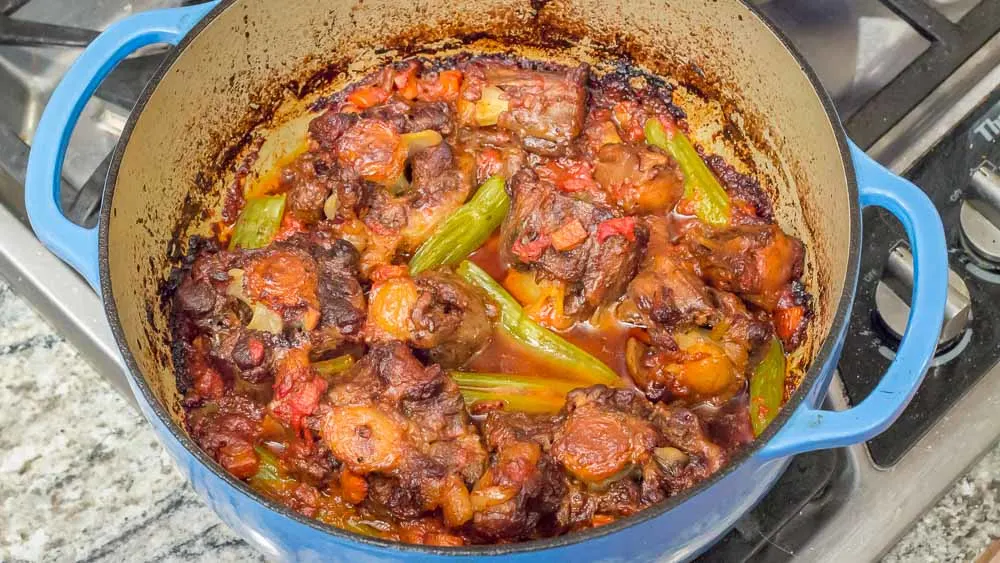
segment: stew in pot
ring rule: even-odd
[[[357,533],[410,543],[454,545],[512,542],[557,535],[608,523],[649,507],[706,479],[767,426],[794,387],[785,356],[801,343],[812,313],[802,282],[804,246],[775,223],[770,199],[756,180],[692,143],[669,84],[629,69],[597,77],[586,68],[494,57],[460,56],[441,61],[412,60],[395,64],[324,101],[302,147],[262,178],[234,183],[212,238],[193,238],[187,260],[174,273],[171,305],[175,364],[190,434],[223,468],[267,497],[310,517]]]

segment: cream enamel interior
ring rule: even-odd
[[[431,56],[457,51],[503,52],[564,62],[588,61],[600,70],[609,58],[626,53],[640,66],[659,76],[676,76],[698,88],[680,88],[674,97],[687,111],[697,140],[756,174],[776,199],[780,224],[806,242],[808,249],[807,281],[818,314],[798,360],[803,367],[815,356],[829,331],[847,278],[853,217],[845,165],[832,123],[808,78],[778,38],[737,0],[663,3],[651,0],[551,0],[536,10],[528,0],[412,0],[403,4],[392,0],[298,0],[294,10],[277,0],[236,0],[220,13],[189,42],[150,94],[122,153],[112,199],[106,243],[112,294],[124,338],[145,380],[176,422],[181,414],[171,361],[168,324],[159,292],[178,256],[175,234],[205,233],[235,167],[247,153],[232,150],[235,140],[253,138],[262,143],[255,167],[258,171],[301,141],[307,103],[320,93],[333,91],[393,59],[412,54]],[[300,96],[307,79],[331,65],[336,71],[319,92]]]

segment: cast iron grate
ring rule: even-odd
[[[988,40],[1000,31],[1000,0],[982,0],[957,22],[953,22],[922,0],[880,0],[883,4],[908,23],[931,44],[925,51],[852,115],[844,116],[846,129],[854,141],[866,149],[871,146],[905,116]]]
[[[696,560],[696,563],[784,563],[793,559],[827,517],[838,510],[850,493],[854,476],[846,450],[825,450],[796,456],[769,494],[752,510],[744,516],[726,536]]]

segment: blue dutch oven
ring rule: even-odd
[[[26,186],[27,211],[38,237],[101,292],[138,404],[186,478],[229,527],[269,557],[293,560],[390,560],[423,561],[504,556],[523,561],[570,560],[687,560],[711,545],[767,492],[795,453],[854,444],[877,435],[895,420],[919,385],[933,353],[942,319],[946,287],[946,247],[940,218],[923,191],[879,166],[846,138],[829,99],[808,67],[783,37],[751,7],[735,0],[660,3],[650,0],[515,0],[412,0],[403,4],[392,0],[230,0],[137,15],[112,25],[83,52],[52,96],[40,123],[31,153]],[[692,489],[633,516],[593,530],[522,544],[456,548],[413,546],[371,539],[321,524],[264,499],[216,465],[185,433],[170,358],[167,315],[159,292],[190,234],[206,232],[206,221],[240,164],[260,170],[302,138],[310,102],[391,60],[410,55],[434,56],[456,51],[503,52],[558,61],[589,61],[597,69],[624,57],[656,74],[683,78],[675,95],[697,130],[727,131],[710,139],[713,151],[741,155],[776,199],[778,221],[808,244],[806,283],[815,296],[817,316],[797,360],[806,367],[800,386],[767,431],[724,469]],[[909,325],[890,368],[869,397],[848,411],[832,412],[819,409],[840,353],[858,276],[861,207],[883,206],[902,222],[909,238],[916,270]],[[87,99],[116,63],[141,47],[158,43],[177,45],[134,109],[115,153],[104,193],[99,227],[88,230],[70,223],[58,209],[58,180],[71,131]]]

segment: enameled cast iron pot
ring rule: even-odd
[[[947,267],[942,225],[933,206],[918,188],[882,168],[847,140],[827,95],[792,46],[752,8],[738,1],[530,0],[228,0],[179,9],[143,13],[113,25],[84,51],[53,95],[39,125],[29,163],[25,202],[38,237],[102,293],[109,320],[130,374],[130,385],[144,414],[192,486],[232,529],[269,556],[285,559],[361,561],[381,558],[423,562],[459,556],[505,555],[522,560],[681,560],[693,557],[718,538],[768,491],[794,453],[853,444],[877,435],[895,419],[918,386],[934,350],[942,319]],[[241,161],[260,171],[303,138],[308,103],[394,59],[412,55],[435,56],[457,51],[502,52],[566,62],[588,60],[599,71],[624,58],[655,74],[679,79],[675,100],[687,110],[696,141],[748,167],[775,198],[779,223],[807,243],[807,280],[817,313],[809,338],[794,360],[805,369],[801,384],[770,428],[748,449],[708,481],[657,506],[600,528],[547,540],[509,545],[459,548],[417,547],[375,540],[326,526],[259,497],[209,459],[185,433],[170,358],[168,325],[159,290],[190,234],[207,231],[206,213],[219,205],[222,192]],[[917,268],[910,324],[891,367],[867,399],[844,413],[819,410],[842,345],[859,271],[860,208],[871,205],[887,208],[904,224]],[[86,230],[66,220],[58,208],[58,180],[68,138],[87,98],[116,63],[142,46],[165,42],[178,45],[139,100],[117,148],[106,186],[99,228]]]

